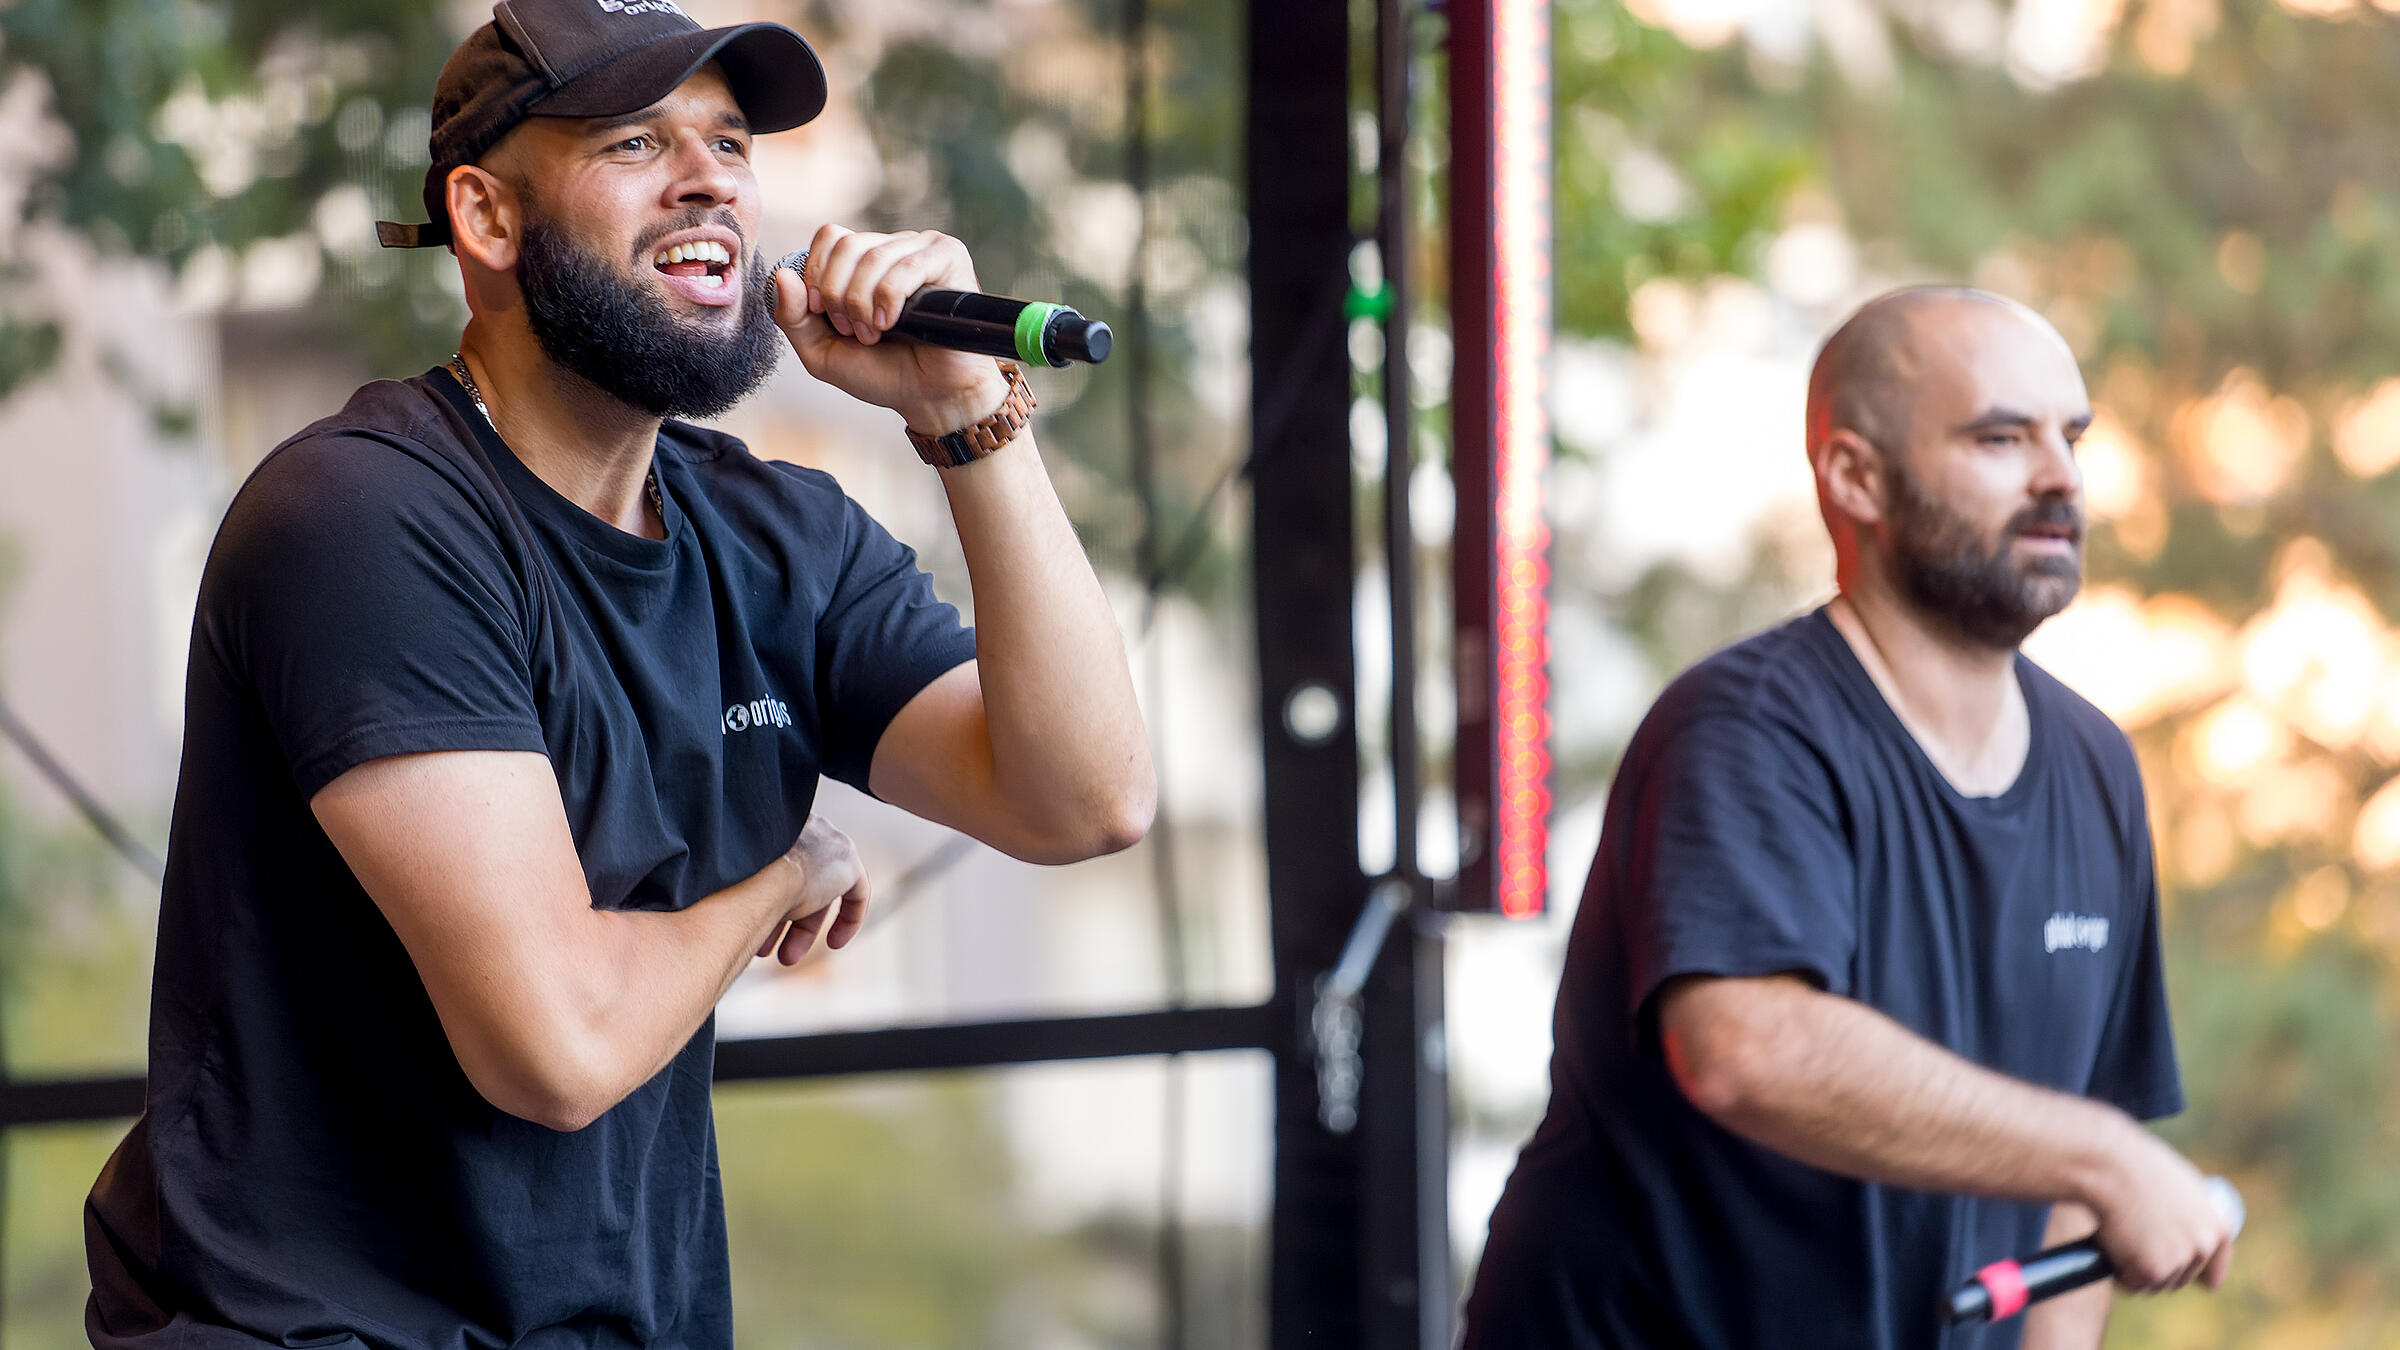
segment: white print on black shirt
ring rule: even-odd
[[[687,17],[673,0],[597,0],[598,5],[604,12],[631,16],[652,13],[667,13]]]
[[[2051,916],[2044,924],[2044,943],[2046,952],[2055,953],[2063,949],[2084,949],[2096,953],[2105,948],[2109,939],[2110,921],[2106,916],[2076,915],[2062,912]]]
[[[723,732],[728,735],[752,729],[784,728],[791,725],[791,715],[787,705],[774,697],[768,696],[746,703],[733,703],[724,712],[721,725]]]

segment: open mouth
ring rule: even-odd
[[[729,250],[721,243],[706,240],[676,245],[658,251],[653,260],[654,268],[668,276],[685,280],[705,290],[721,289],[727,285],[734,260]]]

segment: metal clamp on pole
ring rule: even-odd
[[[1363,989],[1395,921],[1412,906],[1411,884],[1394,879],[1378,882],[1355,923],[1334,970],[1317,980],[1310,1029],[1316,1057],[1320,1123],[1333,1134],[1347,1134],[1356,1126],[1363,1069],[1361,1054]]]

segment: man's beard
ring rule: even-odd
[[[2083,520],[2079,507],[2066,495],[2046,496],[2014,514],[2002,530],[1996,547],[1987,549],[1971,523],[1925,492],[1907,469],[1887,459],[1886,477],[1891,505],[1891,541],[1897,578],[1907,598],[1921,611],[1974,643],[2013,651],[2041,623],[2067,606],[2080,585]],[[2076,549],[2067,556],[2040,556],[2020,565],[2011,557],[2015,541],[2027,531],[2042,526],[2070,529]]]
[[[665,300],[590,252],[527,202],[517,276],[532,333],[550,360],[627,405],[657,417],[712,417],[726,411],[759,386],[775,370],[783,343],[767,298],[770,274],[745,266],[746,292],[730,324],[702,324],[677,317]]]

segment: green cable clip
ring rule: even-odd
[[[1354,283],[1347,293],[1344,304],[1345,317],[1350,320],[1367,319],[1382,321],[1391,316],[1394,301],[1393,289],[1387,281],[1371,294],[1363,291]]]

